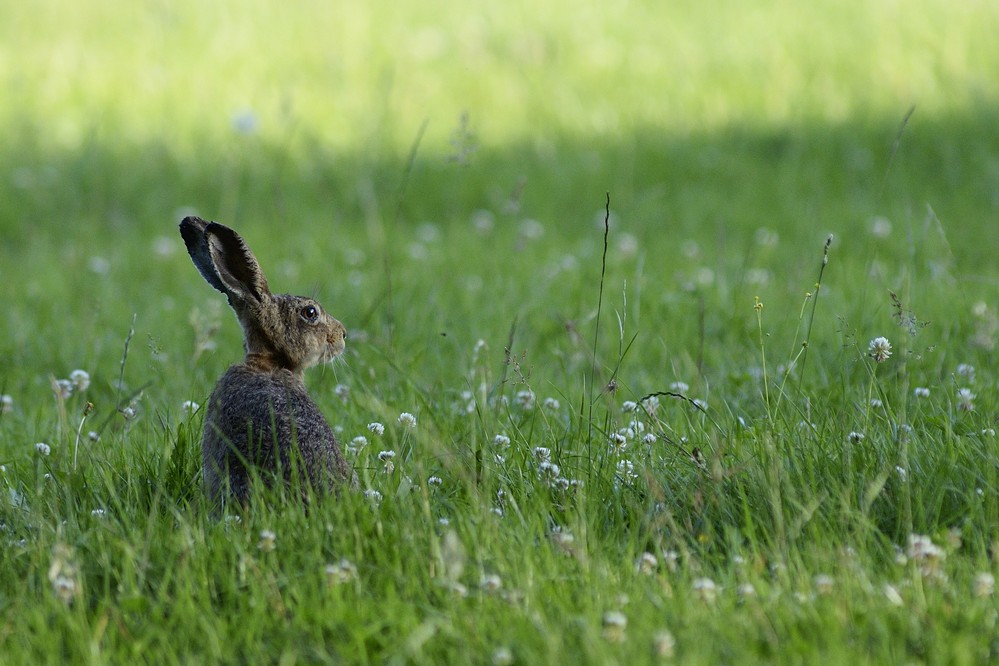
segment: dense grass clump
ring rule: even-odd
[[[267,2],[122,6],[101,0],[76,8],[45,1],[0,7],[0,221],[4,314],[0,345],[0,652],[5,662],[506,663],[986,662],[996,658],[999,461],[995,352],[999,326],[999,177],[998,11],[986,3],[926,2],[915,12],[890,3],[633,3],[587,8],[564,2],[482,8],[377,2],[292,9]],[[190,212],[233,226],[255,250],[275,290],[315,295],[350,331],[344,361],[308,372],[306,381],[359,475],[361,491],[307,506],[262,484],[251,507],[214,517],[200,486],[202,408],[216,378],[240,356],[239,329],[221,296],[204,284],[185,254],[176,223]]]

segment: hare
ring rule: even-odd
[[[210,501],[217,507],[232,500],[244,505],[249,501],[250,484],[254,471],[268,483],[278,476],[289,484],[295,479],[303,491],[310,487],[317,495],[328,495],[355,479],[342,454],[333,431],[305,389],[303,370],[320,362],[330,361],[345,351],[345,327],[311,298],[271,293],[262,270],[247,244],[235,231],[223,225],[188,216],[180,224],[180,231],[195,266],[210,285],[225,294],[244,332],[245,359],[224,372],[210,396],[205,417],[202,447],[205,488]]]

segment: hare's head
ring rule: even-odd
[[[325,312],[321,305],[311,298],[270,292],[266,279],[256,259],[243,239],[233,230],[223,225],[188,216],[180,224],[180,230],[193,262],[207,282],[225,295],[240,321],[244,334],[247,365],[263,371],[284,368],[299,376],[310,366],[331,360],[344,352],[346,332],[342,324]]]

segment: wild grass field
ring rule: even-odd
[[[0,330],[0,663],[985,663],[999,658],[995,580],[999,555],[999,377],[994,369],[999,313],[999,7],[984,0],[757,2],[482,3],[60,2],[0,4],[0,264],[4,310]],[[308,509],[272,491],[247,510],[213,518],[200,487],[201,408],[218,376],[241,356],[239,328],[223,298],[202,280],[185,252],[176,224],[191,212],[236,228],[255,251],[275,290],[316,296],[350,331],[344,360],[309,372],[306,381],[359,475],[362,490]]]

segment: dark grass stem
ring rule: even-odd
[[[595,398],[593,391],[596,384],[597,362],[597,353],[599,340],[603,293],[606,270],[606,263],[609,235],[610,195],[608,190],[605,200],[605,210],[603,244],[601,262],[601,268],[598,293],[598,300],[590,372],[590,387],[589,391],[591,396],[588,406],[588,424],[587,447],[592,446],[593,426],[593,406]],[[588,457],[592,462],[592,456],[588,450]]]
[[[812,306],[809,316],[804,339],[802,343],[801,366],[798,377],[798,392],[800,393],[805,372],[805,368],[816,309],[825,269],[828,263],[829,253],[829,249],[833,240],[833,236],[831,233],[826,240],[823,249],[823,256],[812,296]]]

